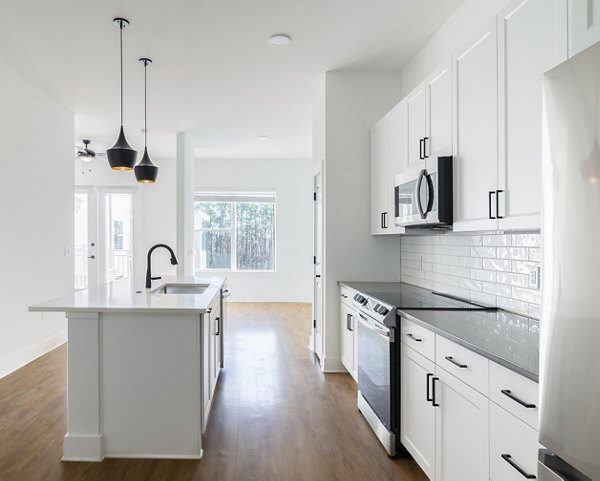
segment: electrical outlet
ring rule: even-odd
[[[529,288],[536,289],[540,289],[540,267],[533,267],[529,272]]]

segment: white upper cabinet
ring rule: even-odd
[[[498,13],[499,79],[499,116],[500,122],[498,198],[500,208],[498,214],[498,229],[540,228],[542,134],[543,112],[543,73],[567,59],[567,0],[514,0]]]
[[[371,175],[370,181],[371,201],[371,234],[381,234],[385,233],[386,221],[389,225],[390,214],[388,206],[389,194],[387,191],[388,181],[389,147],[389,117],[386,116],[371,129],[371,157],[370,161]]]
[[[426,97],[426,137],[424,145],[424,155],[427,157],[434,157],[452,155],[452,72],[450,64],[446,66],[436,72],[428,77],[425,83]]]
[[[399,227],[394,225],[395,207],[394,184],[396,175],[405,170],[408,165],[408,107],[407,102],[403,100],[388,114],[389,120],[389,163],[387,180],[387,184],[389,215],[388,227],[385,233],[392,234],[405,233],[404,227]]]
[[[573,56],[592,45],[600,41],[600,0],[569,0],[569,57]]]
[[[408,95],[405,100],[407,107],[408,131],[408,165],[412,166],[424,161],[425,156],[424,151],[425,147],[426,127],[426,97],[425,82],[423,82]]]
[[[497,41],[496,22],[495,17],[475,36],[452,56],[454,83],[454,173],[454,215],[455,219],[454,230],[493,230],[497,228],[497,221],[490,218],[495,217],[495,198],[498,182],[497,166],[498,162],[497,55]]]

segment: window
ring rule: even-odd
[[[119,279],[130,276],[133,269],[133,243],[132,239],[133,221],[133,194],[124,192],[109,192],[104,194],[105,236],[105,268],[104,277],[106,282]]]
[[[239,271],[275,271],[275,193],[197,193],[195,199],[195,250],[194,265],[195,271],[213,269]]]

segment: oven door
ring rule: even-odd
[[[394,342],[394,330],[376,321],[363,312],[357,311],[358,324],[357,338],[358,350],[358,381],[359,391],[381,422],[389,431],[393,431],[392,420],[392,411],[391,360],[391,348],[390,344]]]

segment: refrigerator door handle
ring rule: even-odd
[[[508,463],[524,477],[527,479],[537,479],[536,475],[530,474],[523,470],[518,464],[513,461],[511,455],[509,454],[501,454],[502,459],[503,459]]]

